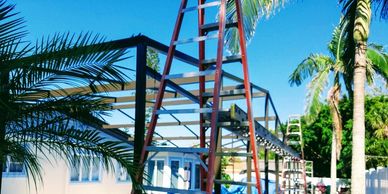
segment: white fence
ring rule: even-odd
[[[373,168],[366,172],[366,193],[369,194],[388,194],[388,167],[385,168],[381,167],[376,168],[378,169],[373,169]]]

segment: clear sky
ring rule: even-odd
[[[303,114],[305,94],[305,85],[298,87],[290,87],[288,83],[288,77],[299,62],[311,53],[320,53],[327,54],[326,46],[330,39],[333,28],[338,23],[340,16],[340,8],[336,0],[289,0],[285,7],[267,20],[260,21],[255,36],[248,48],[248,57],[252,82],[269,90],[282,120],[286,119],[289,114]],[[81,32],[90,31],[104,35],[109,40],[126,38],[132,35],[141,33],[165,44],[169,43],[179,6],[181,0],[108,0],[36,0],[32,1],[24,0],[9,0],[17,4],[16,8],[27,21],[27,28],[30,32],[29,37],[32,40],[58,32]],[[370,41],[388,46],[388,23],[374,18],[371,27]],[[183,30],[182,34],[188,32]],[[195,2],[197,0],[188,0]]]

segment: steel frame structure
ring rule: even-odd
[[[95,92],[102,92],[107,90],[111,92],[135,90],[135,95],[116,97],[108,95],[104,96],[104,101],[113,104],[108,110],[118,110],[134,121],[134,124],[128,124],[112,125],[100,123],[101,127],[108,130],[111,128],[134,127],[134,137],[127,139],[133,141],[134,149],[134,162],[141,164],[141,155],[144,143],[144,136],[146,124],[146,107],[154,105],[148,101],[153,100],[153,98],[145,92],[147,88],[158,87],[163,83],[163,76],[146,65],[147,48],[152,48],[161,54],[168,55],[170,47],[160,43],[143,35],[139,35],[130,38],[101,43],[104,47],[110,50],[125,49],[136,49],[136,81],[131,81],[123,84],[119,83],[113,86],[109,85],[97,87]],[[221,76],[218,81],[225,78],[241,84],[248,84],[249,92],[252,98],[265,98],[264,116],[252,118],[252,123],[256,122],[257,129],[255,138],[250,139],[243,135],[234,133],[222,136],[225,140],[229,138],[244,140],[249,145],[249,141],[254,141],[259,144],[266,150],[265,159],[265,177],[268,181],[268,150],[276,153],[276,160],[278,165],[279,156],[290,156],[296,158],[300,157],[298,153],[293,150],[277,137],[271,134],[268,130],[270,122],[274,122],[276,133],[280,124],[280,120],[269,91],[254,84],[221,70]],[[174,81],[166,80],[164,84],[175,91],[175,93],[166,93],[165,98],[173,99],[160,104],[164,106],[171,106],[179,104],[197,104],[205,106],[205,102],[202,97],[215,88],[205,88],[205,82],[213,82],[216,80],[215,76],[207,75],[199,77],[199,81],[195,79],[189,78],[175,79]],[[203,114],[201,114],[199,121],[194,121],[187,123],[179,121],[167,123],[164,123],[165,126],[181,126],[200,125],[200,133],[186,138],[195,139],[199,140],[201,149],[206,147],[207,140],[214,139],[214,133],[212,137],[206,136],[205,129],[209,126],[205,125]],[[93,93],[86,85],[85,87],[69,88],[62,90],[54,90],[48,91],[44,94],[40,93],[33,93],[25,97],[32,99],[41,98],[45,95],[50,96],[62,96],[73,93],[82,94],[89,94]],[[174,58],[178,60],[202,70],[205,68],[199,62],[204,60],[204,55],[200,55],[204,51],[204,47],[199,45],[200,53],[199,59],[194,57],[174,49],[174,51],[170,58]],[[179,137],[164,137],[156,133],[154,134],[159,136],[154,140],[164,140],[169,142],[174,145],[173,140],[182,139],[186,139]],[[181,86],[187,84],[200,83],[200,90],[187,90]],[[247,157],[247,167],[248,180],[250,180],[251,162],[251,158]],[[121,109],[132,109],[135,108],[135,116],[128,115]],[[230,97],[222,97],[226,100],[243,99],[240,97],[232,96]],[[190,100],[180,100],[181,97],[185,97]],[[274,115],[268,115],[271,108]],[[204,162],[205,155],[201,153],[201,157]],[[204,173],[200,173],[203,179],[201,180],[205,180]],[[245,146],[248,151],[251,151],[250,146]],[[277,164],[276,169],[278,175],[279,168]],[[217,187],[222,183],[215,182]],[[205,172],[205,168],[201,168],[201,172]],[[206,182],[202,181],[202,189]],[[279,186],[279,176],[276,181]],[[258,122],[265,122],[263,126]],[[268,184],[265,184],[265,188],[268,189]],[[30,60],[28,57],[22,60]],[[151,76],[152,80],[146,78]],[[242,148],[238,148],[237,150],[242,150]]]
[[[187,8],[188,0],[182,0],[178,13],[162,75],[159,80],[160,82],[159,88],[152,113],[151,120],[148,126],[147,135],[141,153],[140,162],[140,166],[144,166],[153,138],[159,115],[166,113],[170,114],[179,113],[199,113],[200,119],[199,123],[200,127],[200,149],[206,148],[205,137],[206,128],[204,125],[206,121],[204,117],[205,113],[211,113],[210,124],[210,141],[208,150],[207,167],[208,171],[206,174],[204,168],[201,169],[201,190],[207,193],[212,193],[214,183],[222,184],[222,180],[216,180],[216,176],[220,177],[220,172],[221,158],[216,156],[216,152],[221,151],[222,137],[219,124],[220,120],[219,115],[222,102],[221,93],[223,74],[222,65],[224,62],[224,35],[226,27],[226,0],[214,1],[207,3],[203,0],[198,0],[197,6]],[[243,119],[247,124],[244,128],[249,130],[245,133],[248,139],[247,148],[247,152],[252,154],[253,163],[256,180],[255,185],[259,194],[261,194],[260,174],[258,153],[256,136],[256,132],[258,123],[254,122],[252,106],[252,94],[249,76],[246,46],[241,1],[235,0],[235,8],[237,15],[237,25],[239,37],[239,43],[241,55],[241,61],[244,77],[242,81],[244,86],[246,103],[246,113]],[[182,94],[199,105],[199,109],[191,110],[182,110],[167,111],[161,109],[167,85],[170,84],[170,88],[179,92],[176,86],[171,87],[171,78],[184,77],[187,75],[192,75],[199,76],[199,94],[198,98],[188,95]],[[199,72],[170,75],[173,60],[177,45],[191,42],[199,42],[199,61],[198,66]],[[186,12],[198,10],[198,37],[192,38],[185,40],[179,40],[180,31],[182,26],[184,16]],[[219,33],[212,35],[208,35],[205,31],[205,8],[219,5],[218,22],[211,28]],[[216,37],[217,41],[217,50],[215,62],[215,66],[206,66],[204,61],[206,61],[205,54],[205,40]],[[207,103],[208,99],[205,96],[205,76],[214,73],[214,83],[211,106]],[[248,182],[251,177],[250,157],[247,158],[248,170]],[[205,154],[200,151],[202,163],[206,163]],[[216,194],[220,192],[220,187],[215,187]],[[142,177],[139,176],[137,181],[141,183]],[[266,162],[268,162],[268,152],[266,152]],[[239,128],[242,126],[233,126]],[[268,188],[268,182],[265,187]]]

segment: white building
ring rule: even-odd
[[[128,175],[115,163],[115,172],[108,172],[102,167],[102,163],[97,159],[86,165],[82,162],[78,161],[79,165],[73,168],[68,167],[67,163],[59,157],[52,156],[51,163],[44,158],[42,154],[38,155],[41,160],[43,180],[35,186],[32,177],[28,178],[26,170],[21,163],[13,162],[9,157],[3,170],[2,189],[2,194],[83,194],[87,193],[100,194],[129,194],[132,188],[132,184]],[[180,153],[162,152],[155,154],[151,152],[149,156],[154,155],[153,159],[149,159],[144,171],[148,176],[148,181],[144,181],[144,185],[149,185],[182,189],[199,189],[199,174],[200,164],[197,157]],[[108,129],[110,130],[99,129],[101,135],[107,138],[127,142],[128,135],[117,129]],[[128,146],[133,147],[129,143]]]
[[[21,163],[13,162],[8,156],[5,168],[3,168],[2,190],[1,194],[83,194],[87,193],[100,194],[128,194],[132,187],[132,185],[128,175],[115,163],[115,173],[109,173],[103,169],[101,161],[97,158],[87,165],[83,162],[77,161],[78,165],[73,168],[68,167],[67,162],[62,159],[58,156],[52,155],[49,161],[45,159],[42,153],[38,153],[38,157],[40,158],[40,163],[42,167],[42,182],[38,182],[36,186],[31,176],[28,178],[26,169]],[[127,140],[126,134],[118,130],[106,130],[100,129],[100,134],[110,140]],[[133,147],[128,142],[127,144],[131,148]]]

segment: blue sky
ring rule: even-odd
[[[333,28],[338,23],[340,15],[340,8],[336,0],[316,0],[294,1],[290,0],[281,10],[267,20],[260,21],[254,38],[248,48],[248,56],[251,80],[254,83],[269,90],[282,120],[286,119],[289,114],[303,113],[305,95],[306,89],[305,85],[298,87],[290,87],[288,83],[288,77],[299,62],[311,53],[320,53],[327,54],[326,46],[330,39]],[[63,0],[59,1],[45,0],[36,0],[32,1],[22,0],[10,0],[17,4],[16,8],[27,21],[27,28],[30,32],[28,39],[35,40],[43,36],[51,35],[57,32],[83,32],[90,31],[106,36],[108,40],[120,39],[141,33],[165,44],[169,43],[179,6],[181,0],[143,0],[139,1],[129,0]],[[388,24],[374,17],[371,28],[370,42],[388,46]],[[196,22],[195,20],[188,18],[185,22]],[[183,30],[182,34],[190,32]]]

